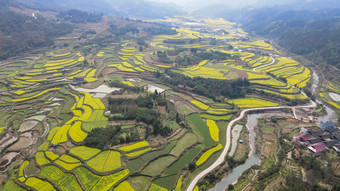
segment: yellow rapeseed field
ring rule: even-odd
[[[121,167],[121,158],[120,160],[121,154],[119,153],[120,152],[107,150],[102,152],[93,158],[87,161],[86,160],[86,164],[94,170],[101,173],[110,172],[117,169]]]
[[[168,190],[158,185],[154,184],[152,184],[148,191],[168,191]]]
[[[82,122],[80,121],[78,121],[74,123],[70,129],[68,133],[71,139],[76,142],[81,142],[87,137],[87,133],[84,132],[81,128]]]
[[[50,163],[51,162],[47,159],[46,158],[44,154],[44,152],[37,152],[35,156],[35,159],[38,165],[41,166],[45,165],[46,164]]]
[[[151,150],[151,147],[141,150],[136,151],[129,153],[125,154],[126,156],[131,157],[135,157],[145,153]]]
[[[198,166],[202,165],[203,163],[207,161],[210,156],[214,153],[220,150],[221,148],[222,150],[222,146],[220,143],[219,145],[211,149],[210,149],[204,153],[203,154],[197,161],[196,164]]]
[[[243,98],[239,99],[235,99],[226,101],[231,104],[235,104],[237,107],[242,108],[247,108],[264,107],[271,107],[278,106],[279,104],[268,101],[262,100],[255,98]]]
[[[41,180],[35,177],[32,177],[28,178],[26,182],[24,183],[28,186],[35,189],[35,190],[48,191],[52,191],[56,190],[54,188],[49,182]]]
[[[45,154],[47,157],[48,158],[53,161],[57,159],[58,157],[59,159],[59,155],[58,155],[51,151],[46,151]]]
[[[83,160],[87,160],[91,158],[97,154],[101,152],[100,149],[87,147],[85,146],[77,146],[79,147],[75,147],[70,150],[70,152],[71,154],[76,156],[82,159]]]
[[[214,120],[207,119],[207,125],[209,128],[210,134],[212,138],[215,142],[219,142],[219,129]]]
[[[14,99],[13,98],[12,102],[20,102],[25,101],[36,98],[47,93],[51,91],[59,90],[61,88],[50,88],[52,89],[48,89],[41,92],[33,96],[24,98]]]
[[[204,110],[204,111],[209,109],[209,106],[201,102],[196,100],[192,100],[191,103],[196,106],[202,110]]]
[[[140,141],[142,142],[138,142],[130,145],[124,146],[119,148],[119,150],[126,152],[128,152],[141,148],[150,146],[148,145],[150,144],[146,141]]]
[[[135,85],[128,81],[121,81],[121,83],[129,86],[134,87]]]
[[[134,190],[131,186],[127,181],[123,181],[123,182],[119,184],[115,189],[114,187],[114,191],[134,191]]]

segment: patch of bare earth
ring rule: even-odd
[[[263,136],[264,139],[267,140],[275,140],[276,138],[276,136],[274,134],[270,133],[264,133]]]
[[[303,123],[299,120],[290,118],[291,119],[287,119],[288,122],[299,123]]]
[[[238,74],[239,78],[244,79],[248,79],[248,76],[246,72],[240,70],[234,69],[230,69],[232,70]]]
[[[104,68],[102,72],[103,75],[106,76],[117,71],[117,69],[115,68]]]
[[[26,138],[20,138],[20,140],[16,143],[10,147],[9,147],[8,151],[18,151],[18,152],[29,147],[30,146],[34,143],[36,138],[32,139],[33,138],[28,138],[24,137]]]
[[[275,152],[276,148],[276,144],[275,144],[271,142],[264,142],[263,155],[264,157],[269,158],[273,156]]]
[[[32,106],[29,104],[21,104],[23,105],[18,105],[13,107],[13,109],[18,110],[28,108]]]
[[[121,125],[119,126],[124,125],[131,125],[135,124],[135,120],[127,120],[123,121],[109,121],[109,123],[108,124],[112,126],[118,126]]]
[[[158,111],[164,114],[168,112],[166,112],[166,107],[164,106],[158,106]]]
[[[6,169],[8,165],[9,166],[13,161],[15,161],[19,154],[20,153],[13,152],[9,152],[11,153],[8,153],[2,157],[0,159],[0,170],[2,170],[2,171]]]
[[[8,133],[7,133],[5,137],[3,137],[0,141],[0,152],[2,151],[7,147],[12,144],[16,142],[18,138],[13,136]]]
[[[21,126],[19,130],[19,132],[23,132],[28,131],[34,128],[39,122],[35,120],[27,120],[29,121],[25,121]]]
[[[340,162],[334,162],[333,161],[332,166],[334,172],[334,175],[340,177]]]
[[[93,89],[99,86],[104,83],[103,80],[97,80],[97,81],[90,83],[88,83],[82,86],[84,87],[81,88],[92,89]]]
[[[179,129],[178,129],[172,133],[169,137],[165,138],[168,140],[179,134],[183,129],[181,128]]]

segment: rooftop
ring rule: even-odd
[[[317,144],[313,144],[309,146],[308,145],[308,150],[309,148],[312,152],[317,153],[321,152],[325,150],[326,150],[326,148],[325,144],[321,143],[315,143]]]

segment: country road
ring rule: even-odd
[[[254,71],[258,70],[257,69],[272,65],[276,62],[276,59],[275,58],[271,56],[272,60],[272,62],[268,64],[263,65],[253,68]]]
[[[260,110],[282,109],[285,108],[293,109],[300,108],[308,108],[315,107],[318,105],[313,101],[311,99],[310,104],[310,105],[301,106],[281,107],[274,107],[256,108],[252,108],[243,110],[240,114],[240,116],[231,121],[228,125],[226,133],[226,144],[222,153],[216,161],[209,167],[203,171],[194,178],[190,184],[187,189],[187,191],[192,191],[196,185],[198,181],[225,161],[225,156],[226,156],[229,149],[231,140],[230,141],[231,128],[233,127],[234,123],[238,121],[243,118],[246,112]],[[302,93],[305,95],[303,92]]]
[[[39,12],[40,11],[36,11],[32,13],[32,17],[34,17],[34,19],[37,19],[36,15],[34,14]]]

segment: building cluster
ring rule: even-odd
[[[79,85],[85,83],[86,83],[85,78],[86,77],[81,76],[79,77],[74,77],[72,83],[70,84],[75,85]]]
[[[340,129],[335,127],[334,123],[328,122],[322,123],[324,122],[321,122],[319,128],[321,129],[317,130],[309,129],[304,129],[302,134],[300,136],[296,137],[293,138],[293,142],[294,142],[307,147],[311,152],[317,154],[322,152],[328,149],[333,149],[338,152],[340,152]]]

